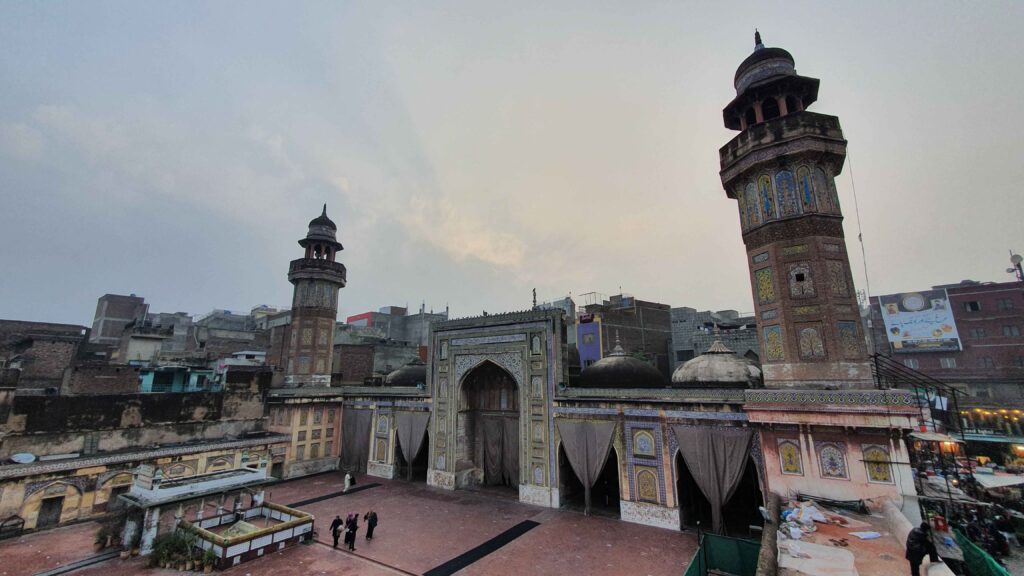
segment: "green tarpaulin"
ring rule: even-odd
[[[736,576],[755,576],[760,549],[760,542],[727,537],[713,534],[704,533],[701,545],[683,576],[704,576],[708,570],[715,570]]]
[[[953,531],[958,544],[963,551],[964,559],[972,576],[1010,576],[1010,573],[1004,568],[984,550],[976,545],[966,537],[958,530],[954,529]]]

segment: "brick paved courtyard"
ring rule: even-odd
[[[527,521],[538,523],[523,534],[487,552],[457,573],[461,575],[507,574],[593,574],[682,575],[697,546],[694,534],[641,526],[607,518],[587,517],[575,512],[546,509],[517,503],[513,491],[444,491],[419,484],[359,477],[358,490],[341,496],[342,477],[332,473],[277,484],[267,489],[269,501],[286,504],[315,500],[299,507],[317,516],[318,543],[297,546],[223,572],[232,576],[341,574],[355,576],[382,574],[425,574]],[[88,523],[27,536],[0,544],[0,576],[21,576],[49,570],[93,555],[92,541],[97,525]],[[355,553],[332,549],[327,527],[335,514],[363,513],[373,508],[381,518],[373,541],[367,543],[362,522]],[[76,575],[114,576],[145,573],[156,575],[173,571],[146,569],[143,558],[128,561],[112,560],[74,571]]]

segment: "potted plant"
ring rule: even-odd
[[[196,565],[194,560],[195,546],[197,538],[196,534],[190,531],[179,531],[179,536],[181,539],[185,553],[186,570],[191,571],[194,565]]]
[[[208,574],[212,573],[212,572],[217,560],[216,556],[212,549],[204,551],[203,557],[204,573]]]

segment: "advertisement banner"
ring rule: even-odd
[[[925,291],[879,296],[878,300],[888,339],[894,352],[919,352],[958,351],[962,349],[946,290],[928,290]]]

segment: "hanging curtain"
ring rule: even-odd
[[[727,428],[695,427],[679,425],[673,428],[684,461],[699,488],[711,505],[712,517],[712,530],[719,534],[724,533],[724,523],[722,517],[722,508],[738,487],[748,459],[753,431],[746,428]]]
[[[411,481],[412,475],[412,462],[420,451],[426,431],[429,418],[429,412],[417,412],[399,411],[394,413],[395,424],[399,444],[405,457],[408,467],[407,476]]]
[[[519,465],[519,421],[518,417],[506,417],[503,418],[503,439],[502,443],[503,449],[503,478],[504,484],[509,486],[518,487],[520,482]]]
[[[355,471],[365,473],[370,451],[372,417],[374,411],[367,409],[357,409],[350,407],[345,407],[342,416],[342,439],[341,466],[344,470]]]
[[[585,488],[585,514],[589,514],[591,498],[591,488],[596,482],[607,460],[610,450],[615,426],[615,422],[593,422],[558,418],[555,423],[561,438],[563,447],[572,469]]]
[[[486,415],[482,417],[484,464],[484,483],[488,485],[499,485],[503,483],[503,425],[501,416]]]

